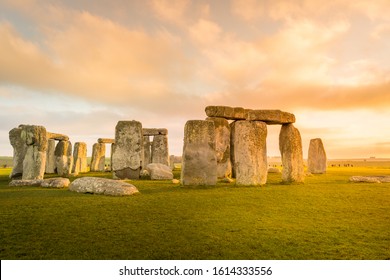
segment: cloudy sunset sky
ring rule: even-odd
[[[390,0],[337,0],[333,1],[315,0],[257,0],[206,1],[174,0],[152,1],[133,0],[95,1],[79,0],[0,0],[0,155],[13,155],[8,136],[8,131],[20,124],[44,125],[48,131],[67,134],[73,143],[79,141],[87,142],[89,156],[96,138],[114,138],[115,126],[119,120],[138,120],[147,128],[168,128],[170,154],[181,155],[185,121],[191,119],[204,119],[206,105],[222,105],[255,109],[280,109],[295,114],[297,121],[295,125],[301,132],[305,159],[310,138],[322,138],[329,158],[390,157]],[[277,157],[279,126],[268,126],[268,155]]]

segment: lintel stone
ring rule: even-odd
[[[245,109],[241,107],[237,107],[219,106],[207,106],[205,109],[206,115],[209,117],[217,117],[224,118],[230,120],[245,120],[249,109]]]
[[[107,138],[98,138],[97,142],[103,144],[115,144],[115,139]]]
[[[67,135],[56,133],[47,132],[47,139],[53,139],[59,141],[69,141],[69,137]]]
[[[276,124],[287,124],[294,123],[295,121],[295,115],[291,113],[280,111],[282,110],[248,110],[247,114],[246,119],[250,121],[260,121],[264,122],[269,125]]]
[[[166,135],[168,134],[168,130],[165,128],[143,128],[142,130],[143,136],[149,136],[162,135]]]

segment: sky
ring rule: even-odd
[[[68,135],[72,142],[87,142],[89,155],[97,138],[114,138],[116,123],[121,120],[138,120],[146,128],[168,128],[170,154],[181,155],[186,120],[206,119],[204,108],[209,105],[220,105],[253,109],[278,109],[295,114],[297,127],[301,134],[305,159],[311,138],[322,138],[329,159],[345,158],[390,157],[390,0],[336,0],[332,1],[316,0],[224,0],[207,1],[173,0],[104,0],[52,0],[0,0],[0,155],[12,156],[12,147],[9,142],[8,132],[20,124],[44,125],[48,131]],[[279,156],[278,137],[280,126],[268,126],[267,149],[269,156]]]

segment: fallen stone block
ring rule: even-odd
[[[70,180],[67,178],[50,178],[48,179],[44,179],[42,183],[41,182],[41,187],[52,188],[64,188],[69,186],[70,184]]]
[[[41,186],[43,179],[33,179],[31,180],[12,180],[9,184],[10,187],[30,186]]]
[[[73,181],[69,186],[69,190],[74,192],[83,193],[100,194],[112,196],[128,196],[133,195],[139,193],[138,189],[134,185],[121,181],[110,179],[94,177],[83,177]]]
[[[172,171],[170,167],[166,165],[158,163],[151,163],[146,166],[146,169],[150,175],[151,180],[171,180],[173,179],[173,175]]]
[[[22,186],[34,186],[38,187],[55,188],[64,188],[69,186],[70,182],[68,178],[64,178],[60,177],[62,178],[53,178],[43,179],[23,180],[14,180],[9,183],[9,186],[19,187]]]
[[[351,182],[358,183],[389,183],[390,181],[390,176],[353,176],[349,178],[350,183]]]
[[[282,171],[278,168],[274,167],[270,167],[269,169],[268,167],[268,173],[276,173],[280,174],[281,172]]]

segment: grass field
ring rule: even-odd
[[[348,178],[353,175],[390,175],[390,166],[376,167],[345,167],[329,168],[327,174],[307,177],[304,185],[282,185],[280,174],[269,174],[268,183],[261,187],[237,187],[233,184],[219,182],[216,187],[181,187],[168,181],[131,181],[141,191],[140,195],[129,197],[112,197],[74,193],[67,190],[47,189],[36,187],[8,187],[8,175],[11,169],[0,169],[0,259],[196,259],[304,259],[390,259],[390,184],[349,183]],[[87,175],[111,177],[111,173],[91,173]],[[179,178],[179,172],[175,172],[175,177]]]

